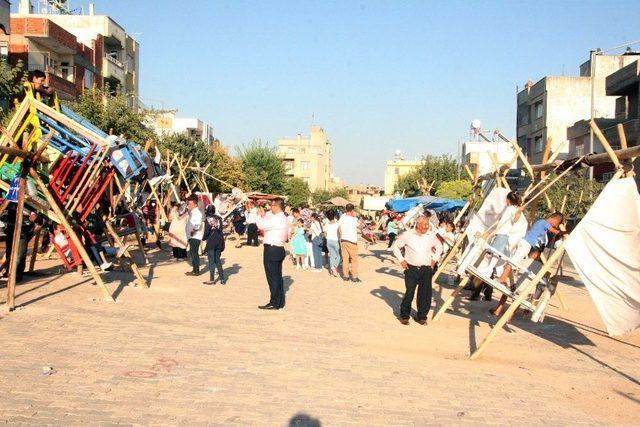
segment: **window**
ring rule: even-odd
[[[0,60],[7,60],[8,56],[8,44],[6,43],[0,43]]]
[[[61,62],[60,67],[61,73],[61,77],[66,80],[73,77],[73,68],[70,64],[69,62]]]
[[[534,142],[533,152],[536,153],[540,153],[543,151],[544,147],[542,136],[537,136],[539,137],[535,137]]]
[[[302,161],[301,163],[301,167],[302,171],[307,171],[309,170],[310,162],[306,161]]]
[[[289,157],[293,157],[295,153],[295,149],[293,147],[289,147],[288,149],[287,147],[287,156]]]
[[[301,154],[305,154],[306,152],[306,148],[300,148],[300,152]]]
[[[614,172],[607,172],[602,174],[602,182],[607,182],[611,180],[614,174]]]
[[[583,156],[585,153],[585,147],[583,143],[579,143],[581,144],[576,144],[575,149],[575,156]]]
[[[395,167],[394,172],[395,175],[399,175],[399,168],[397,167]]]
[[[538,119],[543,117],[543,105],[542,101],[540,101],[534,104],[534,110],[535,118]]]

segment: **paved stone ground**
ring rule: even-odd
[[[306,414],[326,425],[368,425],[512,424],[539,425],[640,423],[640,333],[615,340],[608,337],[584,288],[574,280],[562,287],[569,311],[552,307],[544,323],[534,325],[521,318],[501,332],[480,361],[467,361],[467,356],[489,331],[494,319],[486,312],[491,303],[462,301],[440,323],[400,325],[393,315],[403,291],[402,276],[381,245],[362,253],[363,284],[346,284],[325,274],[296,271],[286,262],[287,309],[263,312],[255,307],[267,301],[268,294],[261,267],[261,248],[227,246],[224,263],[231,275],[227,286],[204,287],[200,279],[183,276],[189,266],[170,261],[168,252],[150,251],[151,265],[142,270],[152,278],[151,290],[124,286],[130,277],[120,272],[104,276],[119,293],[116,304],[101,301],[99,289],[78,274],[51,275],[59,270],[55,261],[37,262],[41,274],[18,287],[18,310],[0,317],[0,421],[11,424],[59,425],[288,425],[295,414]],[[434,305],[439,306],[453,287],[447,282],[442,289],[436,285]],[[42,374],[45,366],[54,368],[50,375]]]

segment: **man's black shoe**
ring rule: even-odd
[[[259,309],[268,310],[278,309],[270,303],[269,303],[265,305],[258,306]]]
[[[342,277],[342,280],[346,282],[349,282],[351,280],[350,277]]]
[[[191,271],[186,273],[185,274],[185,275],[190,276],[199,276],[199,273],[198,273]]]
[[[360,283],[362,282],[359,278],[355,277],[357,278],[353,278],[351,281],[355,283]]]

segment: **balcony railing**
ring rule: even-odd
[[[125,68],[124,67],[123,63],[116,58],[112,56],[108,55],[105,56],[106,60],[121,68]]]

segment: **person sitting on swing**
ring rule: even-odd
[[[513,256],[511,258],[514,262],[519,264],[524,261],[527,257],[532,258],[531,253],[536,252],[536,248],[542,248],[537,251],[537,256],[532,259],[537,259],[540,254],[548,242],[548,232],[560,237],[564,232],[558,227],[563,223],[564,217],[562,213],[556,212],[545,219],[538,219],[524,237],[516,245]],[[501,284],[506,284],[512,269],[511,264],[506,264],[502,273],[498,280]],[[495,308],[489,311],[497,317],[502,311],[506,302],[507,298],[504,294]]]

